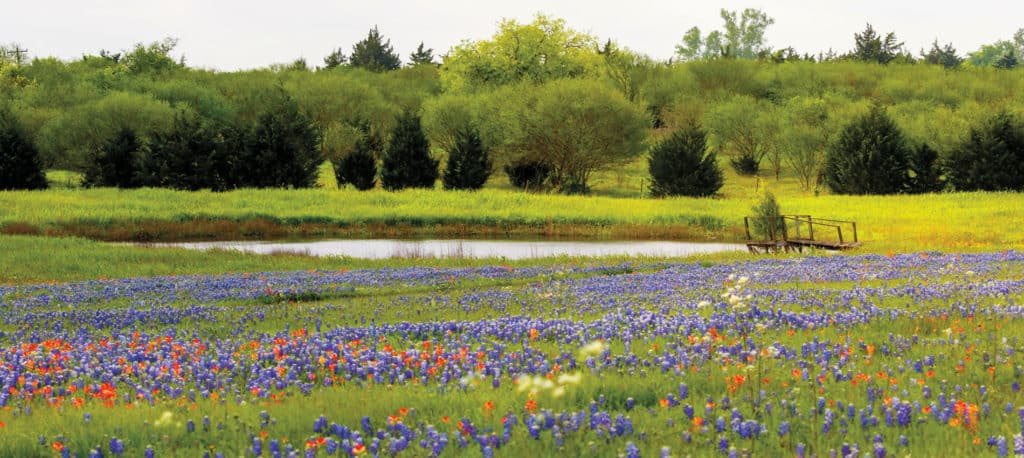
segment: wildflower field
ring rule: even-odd
[[[553,266],[421,267],[193,275],[0,286],[0,386],[0,456],[690,456],[1001,456],[1024,453],[1024,398],[1019,391],[1024,369],[1019,358],[1024,332],[1024,253],[861,255],[723,262],[601,263]]]

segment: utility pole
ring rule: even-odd
[[[14,56],[14,60],[15,64],[19,65],[23,64],[23,58],[27,58],[28,49],[22,49],[19,45],[15,44],[10,52]]]
[[[21,48],[20,45],[15,44],[11,44],[11,49],[0,45],[0,63],[13,63],[16,65],[22,65],[27,57],[28,49]]]

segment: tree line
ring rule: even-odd
[[[360,189],[432,186],[440,178],[445,189],[479,188],[496,169],[504,172],[513,187],[587,194],[594,173],[648,157],[655,195],[712,195],[722,174],[699,167],[731,166],[739,173],[795,177],[805,189],[827,188],[837,193],[924,192],[942,189],[1023,189],[1024,185],[1003,177],[981,186],[977,163],[990,164],[1023,156],[1013,136],[1019,129],[1024,85],[1015,60],[1024,46],[1024,32],[961,57],[951,44],[935,44],[915,58],[892,32],[882,35],[869,26],[854,35],[851,51],[799,55],[793,48],[772,49],[764,43],[764,31],[775,21],[759,9],[740,12],[723,11],[723,30],[705,33],[695,28],[685,33],[672,62],[659,62],[614,43],[572,29],[561,19],[538,15],[528,24],[505,19],[490,39],[462,42],[439,59],[422,42],[405,65],[376,26],[347,53],[339,46],[314,70],[303,59],[263,69],[226,73],[190,68],[173,55],[177,41],[169,39],[116,53],[104,51],[68,62],[46,57],[28,60],[24,48],[8,46],[0,60],[0,179],[4,188],[39,186],[15,183],[7,178],[36,176],[24,167],[83,171],[87,185],[150,186],[220,190],[241,187],[308,187],[323,160],[332,163],[339,184]],[[898,169],[885,187],[867,183],[858,174],[876,177],[875,168]],[[691,177],[686,184],[661,182],[658,177]],[[892,138],[898,132],[900,146],[870,139]]]

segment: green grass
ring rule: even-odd
[[[626,262],[659,262],[663,260],[621,256],[617,257],[585,258],[564,256],[540,259],[509,260],[492,258],[401,258],[376,260],[341,257],[316,257],[293,254],[260,255],[228,250],[199,251],[180,248],[158,248],[99,242],[81,238],[68,238],[0,235],[0,284],[18,284],[88,280],[94,279],[199,274],[218,274],[228,272],[248,272],[385,268],[396,268],[422,266],[441,267],[465,267],[495,265],[522,266],[559,265],[596,265]],[[746,258],[746,253],[719,253],[721,254],[691,256],[686,259],[716,262]]]
[[[224,193],[174,191],[161,189],[122,191],[110,189],[71,189],[40,192],[0,192],[0,223],[7,233],[45,233],[89,235],[61,225],[82,226],[115,232],[136,223],[154,220],[175,223],[187,229],[196,226],[195,219],[212,221],[208,239],[218,238],[216,220],[242,222],[261,218],[274,224],[288,226],[307,224],[317,227],[312,234],[341,227],[356,235],[371,236],[403,227],[417,235],[473,233],[599,237],[674,238],[694,240],[742,240],[742,217],[748,214],[756,199],[747,197],[712,199],[642,199],[568,196],[489,190],[474,193],[415,190],[399,192],[339,190],[243,190]],[[883,250],[1002,249],[1024,247],[1024,212],[1024,196],[1017,193],[950,193],[912,196],[825,196],[777,195],[784,212],[857,221],[860,241]],[[254,230],[256,237],[271,230],[261,226]],[[124,232],[120,239],[132,239],[132,232]]]

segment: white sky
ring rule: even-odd
[[[528,23],[537,11],[565,19],[571,28],[607,38],[658,59],[670,58],[685,31],[695,25],[705,31],[721,28],[720,9],[741,10],[747,7],[760,8],[777,21],[767,32],[767,43],[774,48],[793,46],[801,53],[815,53],[831,48],[843,53],[853,47],[853,36],[869,22],[882,34],[893,31],[915,54],[937,38],[943,43],[952,42],[961,55],[1000,39],[1010,39],[1018,28],[1024,27],[1024,0],[942,0],[920,1],[884,0],[720,0],[715,2],[692,0],[565,0],[557,1],[519,0],[498,2],[487,0],[403,0],[399,1],[309,0],[277,1],[255,0],[11,0],[0,6],[0,43],[18,42],[34,57],[54,56],[63,59],[73,59],[105,49],[118,52],[140,42],[148,43],[172,36],[180,40],[174,56],[184,55],[189,66],[229,71],[289,62],[303,56],[311,66],[322,65],[322,58],[339,46],[350,54],[352,44],[364,38],[369,28],[376,24],[405,62],[421,40],[439,56],[463,39],[486,39],[494,33],[498,21],[505,16]]]

